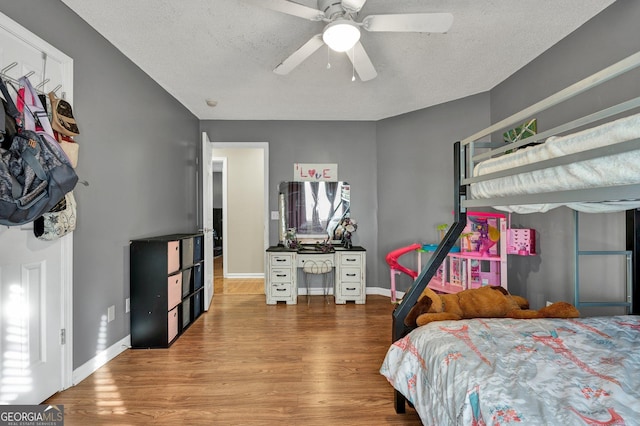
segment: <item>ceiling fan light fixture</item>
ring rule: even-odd
[[[339,52],[344,52],[349,50],[360,40],[360,31],[356,23],[352,21],[343,19],[339,19],[328,24],[325,28],[322,37],[324,42],[333,50]]]

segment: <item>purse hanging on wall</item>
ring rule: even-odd
[[[34,220],[34,235],[39,239],[49,241],[57,239],[75,230],[76,226],[76,202],[72,192],[70,191],[51,209]],[[41,128],[41,133],[51,137],[54,133],[52,126],[48,120],[48,116],[39,96],[38,96],[28,80],[21,81],[24,87],[23,98],[25,110],[38,111],[24,120],[27,125]],[[75,166],[74,159],[68,158],[73,168]],[[37,117],[38,124],[30,122]],[[61,145],[64,151],[64,146]],[[77,156],[77,149],[75,153]]]
[[[71,104],[65,100],[57,97],[54,92],[49,92],[48,96],[51,102],[51,115],[52,117],[51,124],[54,130],[63,135],[70,136],[76,136],[80,134],[76,121],[73,115]]]
[[[55,206],[66,194],[74,188],[78,178],[67,157],[53,137],[41,131],[36,131],[35,120],[31,113],[38,114],[41,124],[45,127],[50,123],[36,95],[36,103],[30,104],[35,92],[27,79],[23,78],[19,83],[25,87],[24,93],[26,106],[30,112],[22,116],[15,116],[16,121],[22,119],[24,124],[22,129],[12,137],[9,150],[0,149],[0,224],[13,226],[31,222]],[[0,86],[8,105],[14,103],[3,82]],[[8,108],[13,112],[14,108]]]
[[[39,239],[47,241],[51,241],[59,238],[75,230],[76,226],[76,202],[72,191],[64,195],[66,197],[58,203],[50,212],[45,213],[34,221],[34,235]]]

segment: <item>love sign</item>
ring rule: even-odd
[[[294,181],[338,181],[337,164],[320,164],[298,163],[294,163]]]

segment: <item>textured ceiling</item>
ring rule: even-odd
[[[282,76],[271,72],[277,65],[323,28],[323,23],[310,21],[234,0],[61,0],[66,4],[200,119],[275,120],[377,120],[487,91],[498,84],[611,4],[615,0],[368,0],[356,20],[371,14],[432,12],[451,12],[455,19],[448,34],[363,32],[361,41],[378,73],[376,78],[366,82],[352,80],[352,66],[345,54],[329,53],[322,47],[288,75]],[[315,0],[299,0],[298,3],[317,8]],[[214,109],[206,105],[207,97],[219,103]]]

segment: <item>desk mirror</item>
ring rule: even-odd
[[[322,241],[333,235],[333,231],[343,218],[350,214],[350,185],[346,182],[283,182],[279,185],[280,229],[281,242],[282,237],[288,228],[296,228],[297,236],[301,241],[310,240]]]

